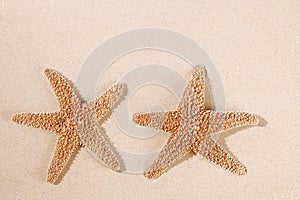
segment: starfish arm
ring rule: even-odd
[[[111,169],[115,171],[119,171],[121,165],[119,160],[117,156],[112,150],[103,136],[99,134],[101,132],[100,131],[96,125],[94,126],[89,125],[84,127],[84,132],[80,133],[80,138],[83,145],[95,158],[99,160],[106,166]]]
[[[192,75],[190,79],[187,87],[184,92],[183,97],[183,99],[184,99],[188,100],[192,107],[197,107],[195,108],[201,111],[205,109],[205,84],[206,70],[204,66],[198,66],[193,69]],[[179,109],[183,107],[184,107],[186,102],[184,100],[179,104]]]
[[[80,147],[79,138],[73,134],[67,133],[66,134],[62,134],[58,136],[56,144],[56,147],[52,160],[48,169],[48,173],[47,182],[51,183],[55,183],[70,158],[76,149]]]
[[[249,125],[256,125],[258,124],[258,120],[256,116],[256,115],[251,114],[244,112],[230,112],[208,111],[206,112],[211,112],[211,122],[209,128],[210,135],[211,134],[217,133],[221,131],[225,131],[234,128]]]
[[[133,117],[133,121],[137,124],[141,126],[146,126],[162,130],[166,132],[169,132],[173,133],[177,132],[178,128],[179,128],[181,119],[181,115],[180,112],[176,111],[171,111],[167,112],[159,112],[140,114],[135,114]]]
[[[71,86],[67,80],[63,75],[56,71],[51,69],[45,69],[45,71],[44,72],[54,92],[56,97],[59,104],[60,110],[68,115],[72,115],[73,111],[80,102],[80,101],[75,94]]]
[[[51,131],[56,133],[60,131],[64,122],[64,119],[61,113],[59,112],[56,112],[52,113],[24,113],[16,114],[12,116],[12,121],[21,124],[37,128],[40,128],[44,130]]]
[[[193,151],[197,154],[199,154],[203,156],[208,161],[220,166],[225,169],[233,173],[235,173],[239,175],[244,175],[248,172],[245,166],[237,160],[235,159],[228,153],[217,143],[211,138],[207,137],[201,147],[197,146],[197,148],[193,147]]]
[[[193,138],[189,135],[182,132],[178,132],[178,133],[174,135],[173,139],[168,142],[161,151],[155,160],[145,174],[146,177],[150,179],[159,177],[168,167],[181,158],[189,152],[190,152],[193,141]]]
[[[94,104],[95,108],[96,114],[97,119],[100,120],[110,111],[114,104],[118,101],[121,96],[124,89],[123,85],[120,83],[118,83],[114,85],[108,90],[94,101],[88,103],[90,104]]]
[[[182,118],[184,119],[188,119],[192,117],[200,116],[201,112],[205,111],[205,80],[206,72],[205,67],[195,67],[192,73],[192,76],[187,87],[186,87],[183,95],[178,105],[177,110],[181,112],[182,114]]]

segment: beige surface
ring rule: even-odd
[[[86,4],[81,1],[46,3],[42,0],[29,2],[0,0],[0,7],[0,120],[1,124],[0,129],[0,195],[1,199],[73,199],[117,198],[126,199],[159,199],[202,198],[217,199],[300,199],[300,193],[300,105],[300,35],[300,1],[263,1],[235,2],[195,1],[188,3],[181,1],[120,1],[116,3],[95,1]],[[228,110],[240,110],[258,114],[268,121],[267,126],[250,128],[231,134],[224,134],[221,140],[248,169],[247,176],[236,176],[195,157],[174,167],[157,180],[149,181],[141,175],[131,175],[112,172],[101,165],[84,150],[79,151],[60,184],[54,185],[46,183],[46,171],[51,158],[55,142],[55,136],[42,130],[20,126],[11,122],[10,117],[14,112],[31,111],[52,111],[58,109],[54,96],[43,74],[43,68],[50,67],[56,69],[72,80],[76,79],[77,72],[87,56],[98,44],[118,33],[144,27],[168,28],[184,34],[194,40],[209,52],[218,69],[224,85]],[[183,66],[187,64],[169,54],[150,51],[143,51],[120,59],[115,63],[103,79],[99,88],[103,91],[130,69],[139,64],[154,62],[169,65],[187,77],[190,71]],[[161,135],[149,141],[140,141],[127,138],[118,131],[111,118],[104,126],[110,133],[111,140],[126,149],[138,152],[156,149],[163,144],[165,138]],[[150,87],[138,93],[139,97],[133,97],[137,103],[129,105],[132,112],[148,109],[150,101],[165,103],[171,108],[177,104],[171,94],[165,94],[166,98],[156,99],[152,97],[147,104],[141,104],[141,97],[145,98],[145,91],[163,92],[160,88]]]

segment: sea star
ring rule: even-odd
[[[12,120],[17,123],[43,129],[55,133],[57,137],[56,148],[48,170],[48,174],[47,181],[51,183],[55,183],[69,159],[76,149],[83,146],[106,166],[116,171],[120,169],[120,163],[116,155],[108,145],[105,138],[101,135],[97,126],[97,120],[101,120],[111,109],[113,105],[120,97],[123,87],[120,83],[113,86],[94,101],[83,103],[79,100],[71,86],[65,77],[61,74],[54,70],[46,69],[44,72],[57,98],[60,109],[59,111],[48,113],[22,113],[13,115]]]
[[[171,133],[167,143],[161,151],[148,170],[145,174],[146,177],[150,179],[159,177],[167,168],[177,160],[183,157],[189,152],[202,155],[205,159],[222,167],[236,174],[242,175],[247,173],[246,167],[237,160],[230,156],[211,136],[214,134],[236,127],[247,125],[256,125],[258,122],[257,116],[243,112],[220,112],[213,110],[209,110],[205,109],[205,83],[206,71],[205,67],[195,67],[188,85],[185,90],[182,98],[178,106],[176,111],[150,113],[142,114],[138,113],[133,116],[134,122],[142,126],[147,126],[159,129]]]

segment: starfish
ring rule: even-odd
[[[49,131],[55,133],[57,138],[55,151],[52,160],[48,169],[48,173],[47,182],[55,183],[75,150],[82,146],[86,148],[90,153],[108,167],[115,171],[120,170],[120,163],[116,155],[112,150],[106,141],[106,139],[100,133],[97,120],[101,120],[111,109],[113,105],[120,97],[123,86],[119,83],[113,86],[103,94],[94,100],[86,103],[82,103],[65,77],[54,70],[49,69],[45,69],[44,73],[49,81],[55,95],[56,95],[60,110],[55,112],[47,113],[22,113],[13,115],[12,120],[17,123]]]
[[[139,125],[146,126],[162,130],[171,134],[166,144],[145,174],[146,177],[150,179],[159,177],[170,165],[190,152],[201,155],[207,160],[220,166],[233,173],[242,175],[247,173],[246,167],[237,160],[231,156],[212,138],[213,135],[233,128],[248,125],[255,125],[259,122],[256,116],[245,112],[223,112],[205,109],[205,79],[207,74],[205,67],[200,66],[193,69],[192,75],[176,110],[167,112],[142,113],[138,113],[133,116],[133,121]]]

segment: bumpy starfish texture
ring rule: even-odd
[[[52,160],[49,167],[47,181],[51,183],[55,183],[68,161],[77,148],[82,146],[89,150],[91,154],[99,160],[106,166],[116,171],[120,169],[120,163],[117,157],[101,134],[97,124],[111,109],[113,105],[120,97],[123,87],[120,83],[113,86],[101,96],[90,102],[82,103],[76,95],[70,84],[62,74],[50,69],[46,69],[45,74],[48,79],[56,97],[60,108],[60,111],[49,113],[25,113],[15,114],[12,118],[13,121],[21,124],[34,127],[53,132],[57,135],[56,148]]]
[[[259,122],[256,116],[245,112],[221,112],[205,109],[205,82],[206,72],[205,67],[195,67],[192,73],[192,76],[180,102],[176,111],[149,113],[142,114],[138,113],[133,116],[133,121],[139,125],[151,127],[171,133],[167,143],[161,151],[148,170],[145,174],[146,177],[150,179],[159,177],[165,170],[177,160],[181,158],[191,151],[202,156],[207,160],[220,166],[233,173],[242,175],[247,173],[246,167],[227,153],[211,136],[218,133],[237,127],[248,125],[255,125]]]

